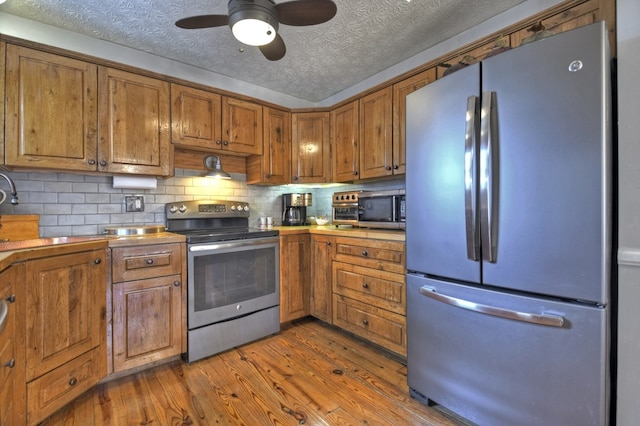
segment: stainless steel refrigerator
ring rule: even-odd
[[[610,287],[612,224],[612,172],[610,59],[605,24],[595,23],[522,46],[457,71],[407,96],[407,155],[406,194],[408,382],[412,396],[426,403],[437,403],[480,425],[607,425],[609,413]]]

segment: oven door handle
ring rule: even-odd
[[[208,243],[196,244],[189,246],[189,252],[197,252],[215,250],[232,248],[239,247],[246,247],[262,245],[268,244],[279,243],[279,237],[269,237],[267,238],[263,238],[243,239],[223,242],[217,243]]]

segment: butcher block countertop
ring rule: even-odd
[[[290,235],[307,233],[314,234],[321,234],[335,236],[376,239],[405,242],[405,234],[404,230],[391,230],[348,227],[337,227],[334,225],[325,225],[323,226],[313,225],[307,226],[275,226],[271,228],[280,231],[280,235]]]

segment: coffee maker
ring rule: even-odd
[[[287,226],[298,226],[306,224],[306,207],[312,205],[312,193],[291,193],[282,195],[282,225]]]

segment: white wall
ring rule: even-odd
[[[617,31],[619,135],[618,142],[619,156],[619,248],[618,252],[619,276],[618,355],[617,424],[623,426],[639,425],[640,413],[640,331],[640,242],[640,169],[637,162],[640,158],[640,88],[638,81],[640,63],[640,0],[617,0]]]

